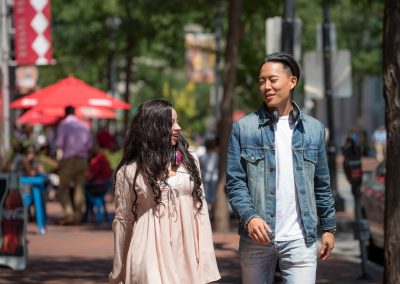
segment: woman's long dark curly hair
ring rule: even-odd
[[[136,161],[137,170],[134,176],[132,192],[134,196],[133,210],[137,200],[137,194],[135,190],[135,186],[138,174],[141,174],[151,187],[154,194],[154,200],[157,205],[161,205],[161,191],[159,181],[164,181],[168,176],[168,166],[171,161],[172,152],[177,148],[183,155],[182,164],[190,174],[191,179],[194,183],[194,187],[192,194],[197,210],[200,211],[203,205],[200,174],[193,157],[188,150],[188,143],[181,135],[175,149],[171,144],[172,126],[172,106],[167,100],[156,99],[149,100],[139,106],[137,113],[133,118],[128,129],[124,142],[122,159],[115,171],[113,181],[114,181],[113,190],[115,192],[116,177],[118,172],[122,167]]]

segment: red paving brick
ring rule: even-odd
[[[0,267],[0,283],[74,283],[107,283],[107,274],[111,271],[113,248],[113,237],[110,224],[97,225],[93,224],[87,224],[80,226],[72,226],[64,227],[55,225],[56,217],[60,216],[60,206],[54,202],[48,202],[47,207],[50,218],[47,235],[37,235],[35,224],[29,223],[27,233],[29,261],[27,269],[23,271],[14,271],[5,267]],[[360,267],[358,258],[336,255],[330,260],[319,264],[318,269],[317,283],[381,283],[382,270],[374,266],[368,268],[375,281],[368,282],[356,280],[360,273]],[[238,235],[233,232],[224,234],[220,233],[214,233],[214,241],[218,264],[222,277],[218,283],[241,283],[238,253]],[[112,204],[109,204],[111,210]]]

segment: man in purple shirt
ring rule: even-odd
[[[90,127],[80,120],[75,115],[75,110],[71,105],[65,108],[66,117],[59,123],[57,130],[57,137],[56,141],[57,153],[57,159],[61,160],[59,169],[60,183],[60,189],[61,201],[64,212],[64,217],[59,221],[60,225],[65,225],[80,224],[82,220],[83,206],[85,203],[85,194],[84,190],[85,176],[87,169],[87,163],[88,153],[92,145],[92,141]],[[73,202],[71,199],[70,186],[71,181],[74,185]]]

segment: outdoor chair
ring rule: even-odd
[[[35,211],[36,221],[38,228],[38,234],[46,234],[47,230],[46,225],[47,227],[47,218],[45,202],[45,177],[41,176],[21,176],[19,180],[20,184],[28,185],[28,187],[22,192],[25,208],[28,211],[33,201]]]
[[[98,223],[102,223],[103,221],[110,222],[110,216],[108,212],[107,212],[105,200],[104,198],[109,189],[111,188],[112,182],[111,180],[103,180],[89,183],[85,186],[86,206],[86,211],[83,220],[85,222],[93,221],[94,220]]]

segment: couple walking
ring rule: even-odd
[[[324,126],[317,120],[302,113],[292,99],[292,93],[300,77],[300,67],[290,55],[279,53],[267,56],[261,66],[259,76],[259,91],[264,101],[257,111],[243,118],[233,125],[228,151],[228,162],[226,187],[229,201],[240,222],[239,232],[240,240],[239,250],[243,283],[272,283],[276,264],[279,263],[285,283],[315,283],[317,256],[316,240],[318,218],[322,229],[322,244],[319,257],[324,260],[329,257],[334,246],[335,220],[334,200],[331,193],[324,141]],[[109,283],[206,283],[217,281],[220,277],[214,252],[211,229],[206,202],[204,196],[197,156],[188,149],[188,143],[180,134],[177,113],[166,100],[150,100],[140,106],[130,125],[125,140],[123,157],[116,171],[114,182],[116,214],[113,224],[114,240],[114,257],[113,268],[109,278]]]

